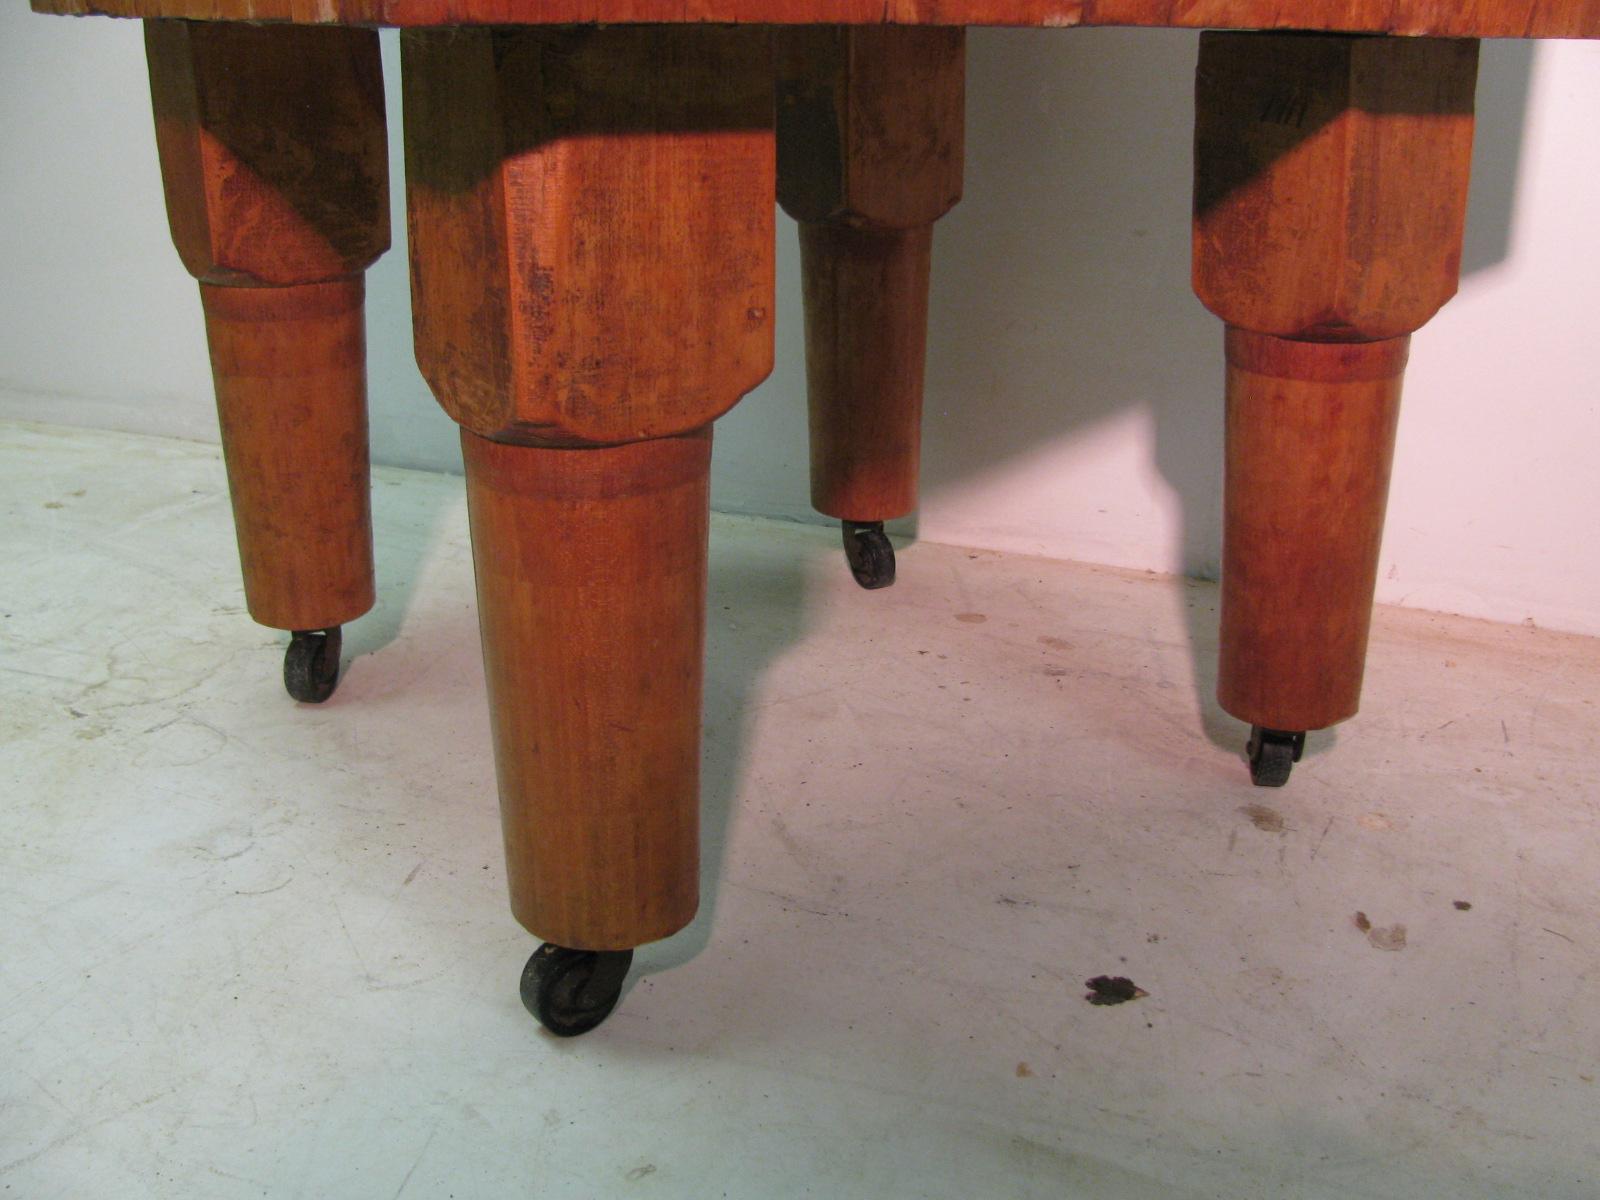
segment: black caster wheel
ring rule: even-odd
[[[1281,787],[1288,781],[1294,763],[1299,761],[1303,752],[1306,735],[1305,731],[1281,731],[1253,725],[1247,747],[1252,782],[1257,786]]]
[[[292,698],[303,703],[320,703],[332,696],[338,681],[342,640],[341,626],[321,630],[293,631],[284,662],[283,675],[285,688]]]
[[[614,1009],[633,958],[633,951],[583,951],[545,943],[530,957],[521,975],[520,993],[525,1008],[551,1033],[562,1038],[584,1034],[601,1024]]]
[[[883,522],[855,522],[847,520],[841,522],[843,544],[853,577],[862,588],[871,590],[891,586],[895,580],[895,560],[894,549],[883,529]]]

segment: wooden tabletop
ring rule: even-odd
[[[100,14],[126,17],[282,21],[395,26],[659,22],[1001,25],[1050,27],[1108,25],[1209,28],[1309,29],[1461,37],[1600,38],[1600,0],[31,0],[34,11],[65,14]]]

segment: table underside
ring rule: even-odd
[[[1040,26],[1136,26],[1206,28],[1335,30],[1417,36],[1535,38],[1600,38],[1600,0],[1144,0],[32,0],[35,12],[135,17],[403,26],[484,24],[655,23],[881,24]]]

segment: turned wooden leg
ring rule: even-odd
[[[869,588],[888,586],[894,580],[894,558],[882,522],[914,511],[917,499],[932,223],[960,200],[963,156],[964,29],[919,27],[793,27],[777,32],[779,199],[800,225],[811,451],[812,502],[819,512],[841,519],[847,555],[858,583]]]
[[[691,920],[697,907],[698,770],[711,435],[709,429],[685,436],[593,449],[533,447],[494,442],[464,430],[462,437],[490,704],[503,809],[512,909],[518,919],[551,942],[592,950],[626,949],[673,934]]]
[[[523,970],[523,1002],[553,1034],[577,1035],[601,1023],[617,1001],[634,947],[678,931],[694,917],[698,892],[698,770],[711,422],[768,374],[772,360],[774,160],[769,39],[759,28],[647,27],[406,31],[402,36],[413,301],[418,362],[441,404],[461,426],[513,914],[545,942]]]
[[[385,124],[376,34],[365,30],[149,21],[146,37],[156,128],[171,228],[182,261],[200,283],[247,603],[255,621],[293,632],[284,667],[285,687],[299,701],[324,701],[337,685],[341,626],[371,609],[374,591],[369,495],[363,310],[364,270],[388,246]]]
[[[1230,328],[1227,339],[1226,533],[1219,698],[1225,710],[1257,727],[1296,731],[1324,728],[1354,715],[1358,707],[1408,337],[1365,343],[1303,343]]]
[[[1472,139],[1477,42],[1264,34],[1204,34],[1197,89],[1194,279],[1198,296],[1227,323],[1227,456],[1222,631],[1218,694],[1223,709],[1252,725],[1249,753],[1255,783],[1274,786],[1285,783],[1308,731],[1348,719],[1358,708],[1408,338],[1456,291]]]
[[[224,449],[249,611],[262,624],[292,631],[339,625],[366,612],[374,602],[365,396],[363,280],[359,278],[281,288],[251,288],[201,284]]]

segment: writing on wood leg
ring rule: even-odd
[[[1477,42],[1269,34],[1204,34],[1197,79],[1194,286],[1202,301],[1227,323],[1227,455],[1223,603],[1219,701],[1226,710],[1256,727],[1250,751],[1256,782],[1282,784],[1303,732],[1342,721],[1357,712],[1408,338],[1454,294],[1458,279],[1472,141]],[[1275,767],[1257,755],[1277,754]]]

